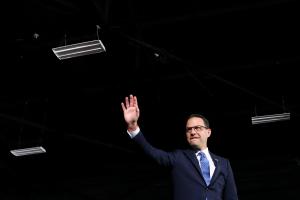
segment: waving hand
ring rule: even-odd
[[[131,131],[135,131],[138,126],[137,122],[139,118],[140,112],[138,105],[137,97],[132,95],[128,96],[130,97],[125,97],[125,102],[122,102],[121,104],[123,112],[125,122],[126,122],[128,126],[128,130]]]

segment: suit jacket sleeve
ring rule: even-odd
[[[168,167],[170,167],[174,165],[176,158],[175,152],[167,152],[160,149],[154,147],[147,141],[142,133],[143,132],[139,132],[133,139],[143,150],[145,153],[161,165]]]

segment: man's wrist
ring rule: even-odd
[[[134,132],[135,130],[139,128],[138,124],[135,122],[131,124],[128,124],[127,130],[130,132]]]
[[[131,138],[133,138],[140,132],[140,128],[137,126],[135,130],[131,130],[131,132],[128,128],[127,131],[128,135],[129,134]]]

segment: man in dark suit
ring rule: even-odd
[[[156,148],[149,144],[143,135],[138,125],[138,121],[140,113],[136,96],[131,95],[125,98],[125,102],[121,104],[123,111],[125,121],[128,125],[127,130],[128,133],[133,140],[139,144],[146,154],[162,165],[170,167],[172,176],[173,188],[173,200],[237,200],[238,198],[233,172],[228,159],[215,155],[208,150],[207,141],[211,134],[211,131],[208,120],[202,115],[194,114],[188,117],[186,124],[186,134],[187,142],[190,144],[191,148],[186,150],[178,150],[171,152],[167,152]]]

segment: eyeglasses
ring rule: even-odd
[[[186,129],[186,133],[191,133],[194,129],[195,131],[196,132],[200,132],[206,129],[207,129],[209,128],[201,125],[197,125],[199,126],[187,127]]]

